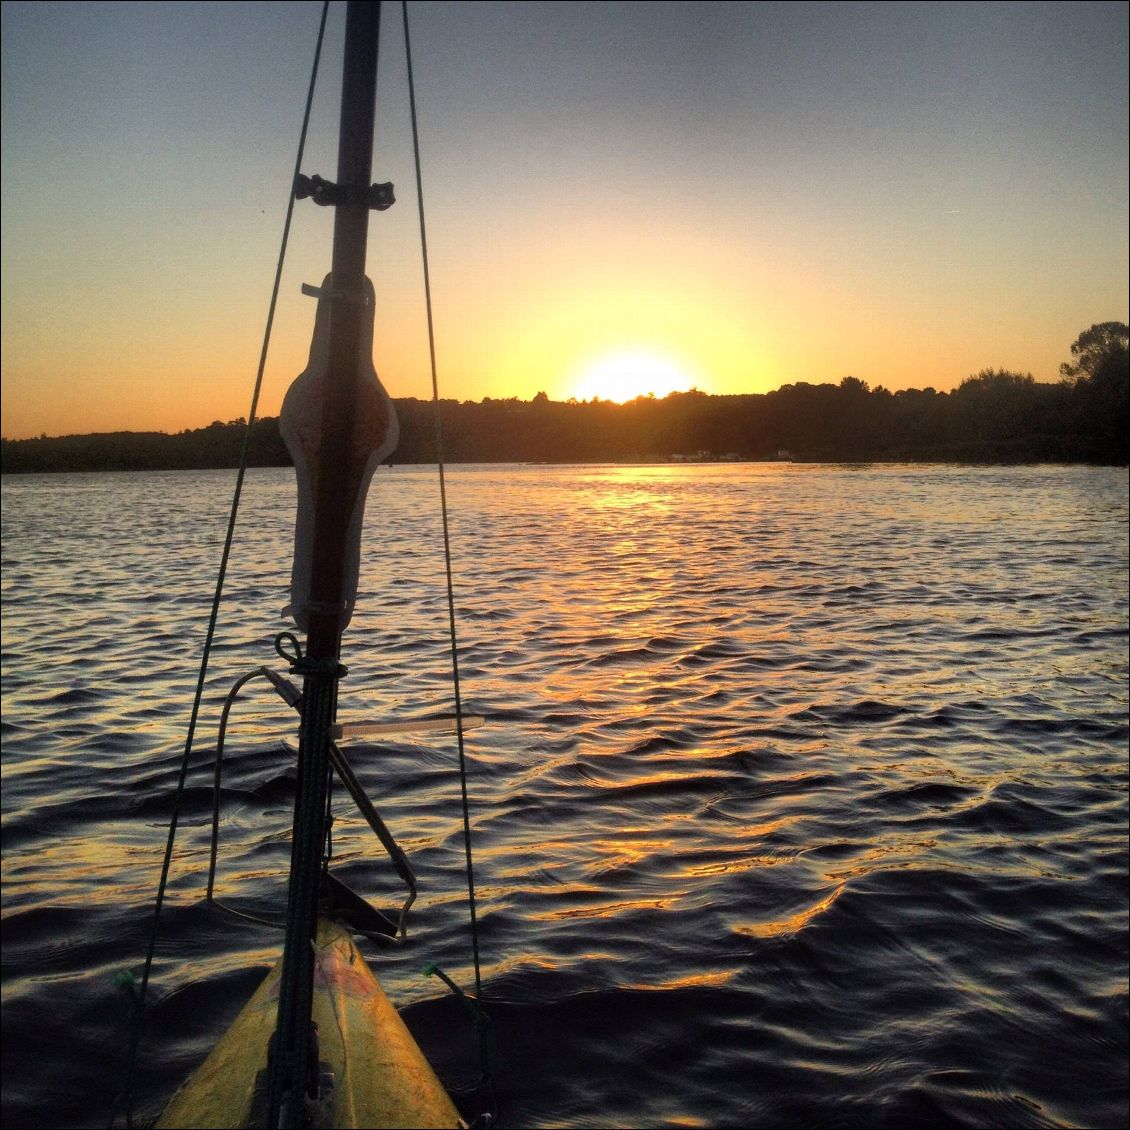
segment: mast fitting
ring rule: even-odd
[[[344,678],[348,673],[348,668],[332,658],[314,659],[304,656],[292,662],[291,669],[292,674],[307,676],[329,676],[336,680]]]
[[[315,203],[321,206],[363,206],[370,210],[385,211],[395,203],[394,189],[391,182],[368,185],[340,185],[326,180],[319,175],[309,177],[299,173],[295,179],[294,196],[298,199],[312,198]]]
[[[301,292],[304,296],[319,298],[326,298],[332,301],[342,301],[365,307],[370,305],[370,295],[364,291],[354,291],[326,286],[318,287],[304,282],[301,286]]]

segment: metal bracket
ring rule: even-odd
[[[367,293],[351,291],[327,287],[318,287],[311,284],[303,283],[300,288],[303,295],[318,298],[326,298],[332,301],[341,301],[364,307],[369,307],[369,297]],[[326,604],[315,607],[311,604],[307,606],[307,611],[322,612],[339,615],[347,608],[344,603],[334,605]],[[290,609],[285,609],[284,613],[289,614]]]
[[[392,182],[369,185],[338,185],[317,175],[310,177],[298,173],[295,180],[294,193],[296,199],[312,198],[315,203],[321,206],[336,206],[341,205],[362,206],[371,210],[385,211],[396,202]]]

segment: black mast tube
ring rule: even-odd
[[[335,217],[331,287],[340,296],[332,304],[327,392],[324,405],[316,489],[310,613],[304,663],[304,702],[300,736],[286,936],[270,1082],[269,1127],[302,1127],[305,1116],[304,1095],[311,1080],[317,1081],[317,1062],[312,1063],[311,1012],[319,885],[323,859],[330,731],[335,716],[341,633],[344,623],[343,579],[348,528],[354,503],[351,469],[360,348],[366,319],[372,315],[363,304],[369,209],[365,194],[371,179],[380,7],[378,0],[350,0],[347,8],[337,184],[342,191]]]

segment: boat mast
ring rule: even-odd
[[[380,10],[379,0],[350,0],[347,7],[337,181],[314,199],[336,205],[331,280],[318,299],[329,304],[328,362],[319,419],[304,422],[318,432],[313,446],[319,456],[311,482],[314,497],[309,598],[301,617],[307,632],[306,653],[294,667],[304,680],[286,936],[270,1077],[268,1126],[302,1127],[305,1117],[304,1095],[317,1077],[316,1044],[311,1035],[311,1010],[320,877],[322,872],[331,729],[335,719],[341,637],[353,604],[347,576],[350,532],[358,496],[357,448],[362,382],[372,363],[360,353],[368,348],[372,312],[365,273],[369,209],[377,206],[370,191]]]

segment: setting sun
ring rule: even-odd
[[[578,400],[600,399],[623,402],[648,394],[661,398],[674,391],[686,391],[694,385],[694,379],[675,362],[655,354],[641,351],[623,351],[602,358],[586,366],[580,373],[575,383],[573,394]]]

